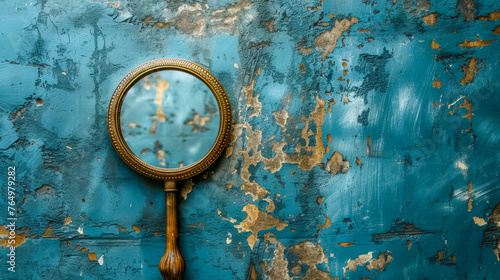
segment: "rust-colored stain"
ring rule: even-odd
[[[306,68],[302,62],[299,66],[299,70],[302,71],[306,70]]]
[[[71,217],[69,216],[67,216],[63,224],[66,226],[67,225],[72,222]]]
[[[369,33],[367,34],[371,33],[370,30],[366,29],[358,28],[357,31],[361,33]]]
[[[9,238],[11,231],[7,229],[6,225],[2,225],[1,227],[0,225],[0,247],[1,245],[3,250],[6,247],[17,247],[21,245],[26,241],[27,237],[26,238],[26,233],[22,233],[20,234],[14,231],[14,238],[15,242],[13,243],[9,243]]]
[[[349,247],[354,245],[353,243],[349,242],[341,242],[336,244],[342,247]]]
[[[468,60],[468,65],[462,65],[462,70],[464,73],[464,75],[461,80],[461,85],[465,85],[473,82],[476,74],[480,71],[483,66],[482,66],[478,68],[477,67],[478,60],[473,57]]]
[[[432,13],[426,16],[423,16],[422,19],[424,23],[430,26],[434,26],[437,23],[438,19],[439,13],[435,12],[437,13]]]
[[[88,255],[88,259],[92,261],[97,261],[97,254],[95,253],[90,253],[89,251]]]
[[[358,166],[362,166],[363,164],[359,158],[357,156],[356,159],[356,163]]]
[[[440,48],[440,44],[436,43],[434,39],[432,39],[431,42],[430,48],[433,49],[438,49]]]
[[[486,16],[480,16],[476,18],[476,20],[485,21],[491,20],[492,21],[496,21],[500,19],[500,10],[496,10],[496,11],[490,13]]]
[[[433,82],[432,86],[435,88],[440,88],[442,86],[442,82],[441,81],[437,81],[437,80]]]
[[[133,230],[137,233],[140,233],[140,230],[138,226],[134,225],[132,226]]]
[[[43,104],[43,100],[41,98],[37,98],[36,101],[36,105],[38,106],[42,106]]]
[[[256,241],[259,240],[257,236],[259,231],[275,227],[279,231],[280,231],[289,224],[279,222],[279,218],[274,218],[269,214],[263,211],[259,210],[257,206],[253,204],[248,204],[243,207],[242,211],[247,212],[247,217],[238,225],[233,226],[238,229],[238,232],[253,232],[247,239],[247,241],[252,251]]]
[[[486,46],[492,43],[494,41],[484,40],[480,40],[478,35],[476,41],[470,41],[466,40],[463,42],[459,43],[459,46],[463,48],[471,49],[477,47],[481,48],[484,46]]]

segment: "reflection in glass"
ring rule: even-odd
[[[198,161],[210,150],[216,139],[220,123],[220,115],[216,99],[214,95],[206,84],[191,74],[176,70],[164,70],[149,75],[141,79],[128,91],[122,105],[120,118],[121,128],[125,141],[133,153],[146,163],[161,168],[177,168],[187,166]]]

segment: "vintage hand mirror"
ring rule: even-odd
[[[112,144],[122,159],[133,169],[143,175],[159,180],[165,181],[166,211],[166,251],[158,266],[164,279],[182,279],[186,265],[178,247],[177,210],[177,194],[178,188],[175,182],[192,177],[209,167],[222,152],[228,140],[231,123],[231,109],[228,97],[220,82],[208,71],[195,63],[178,59],[158,59],[144,64],[136,68],[123,79],[113,94],[108,111],[108,128]]]

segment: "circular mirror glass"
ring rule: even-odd
[[[121,130],[124,140],[129,148],[139,159],[148,164],[156,167],[169,169],[186,167],[199,161],[210,151],[217,138],[220,124],[220,113],[216,97],[209,87],[200,79],[182,70],[168,69],[151,73],[138,80],[127,92],[121,106],[119,118]]]

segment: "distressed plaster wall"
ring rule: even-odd
[[[493,0],[432,1],[428,0],[272,1],[231,0],[187,1],[44,1],[0,0],[0,115],[1,187],[0,217],[7,217],[7,166],[15,166],[17,176],[17,261],[15,274],[7,271],[6,257],[8,246],[1,250],[1,279],[159,279],[158,262],[164,251],[164,198],[161,183],[137,175],[121,161],[109,142],[105,116],[111,94],[122,78],[137,65],[161,57],[183,58],[204,65],[218,77],[228,93],[233,107],[233,129],[231,142],[225,153],[208,171],[184,183],[180,207],[180,246],[187,263],[187,279],[495,279],[500,259],[499,124],[500,3]],[[6,246],[8,231],[0,226],[1,244]]]

